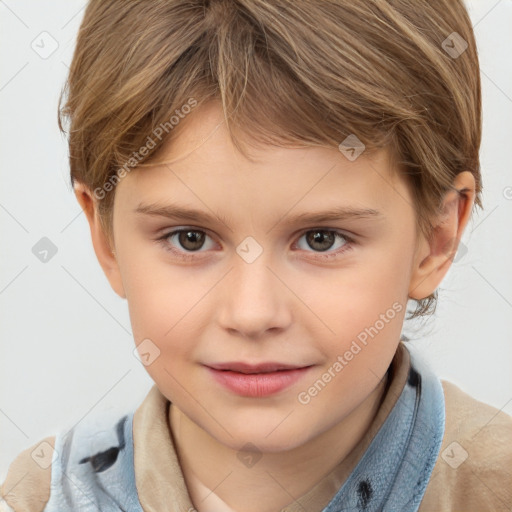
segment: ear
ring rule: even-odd
[[[453,183],[454,190],[449,190],[444,197],[442,205],[442,212],[434,223],[435,228],[432,233],[430,240],[426,240],[424,236],[420,233],[409,289],[409,297],[418,300],[425,298],[435,291],[451,266],[459,245],[460,240],[471,214],[475,196],[475,181],[472,173],[465,171],[457,175]]]
[[[77,199],[87,218],[89,224],[94,251],[101,266],[114,291],[122,298],[126,297],[119,267],[114,251],[100,221],[98,210],[98,200],[84,184],[80,183],[75,183],[74,190]]]

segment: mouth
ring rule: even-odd
[[[299,366],[277,363],[265,363],[254,365],[243,363],[230,363],[213,364],[205,366],[215,381],[231,392],[241,396],[247,397],[260,398],[276,394],[293,385],[305,376],[314,365],[303,366]]]
[[[256,364],[252,364],[241,362],[228,362],[224,363],[220,363],[208,365],[210,368],[221,371],[229,371],[246,374],[262,374],[283,371],[295,370],[308,367],[312,365],[293,365],[275,362],[265,362]]]

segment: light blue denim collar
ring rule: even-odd
[[[414,348],[404,345],[409,352],[411,364],[407,381],[398,400],[357,465],[344,484],[322,512],[417,512],[438,456],[442,442],[445,426],[445,406],[443,389],[440,381]]]

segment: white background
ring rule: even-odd
[[[1,113],[0,258],[0,482],[4,479],[9,462],[22,450],[78,421],[92,411],[111,411],[140,404],[153,382],[132,352],[134,347],[126,301],[119,298],[111,289],[94,254],[88,226],[69,185],[66,141],[57,127],[57,99],[66,76],[84,6],[82,1],[31,2],[27,0],[0,1],[0,51],[1,55],[0,94]],[[505,197],[506,187],[512,187],[511,155],[512,137],[512,0],[473,0],[467,3],[474,26],[481,60],[484,124],[481,152],[484,211],[470,221],[462,241],[468,251],[458,256],[440,288],[440,300],[436,315],[412,343],[421,352],[440,377],[453,382],[474,397],[512,414],[512,196]],[[30,47],[44,30],[58,42],[58,49],[45,60]],[[32,248],[42,237],[48,237],[59,250],[47,263],[42,263],[32,252]]]

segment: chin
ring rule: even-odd
[[[246,430],[239,430],[235,433],[231,428],[230,431],[233,435],[233,438],[224,433],[221,438],[217,438],[218,441],[233,450],[238,452],[242,449],[249,452],[276,453],[292,450],[302,445],[308,441],[308,438],[304,436],[304,432],[302,432],[300,437],[291,436],[289,431],[283,430],[282,432],[269,434],[268,430],[265,431],[256,429]]]

